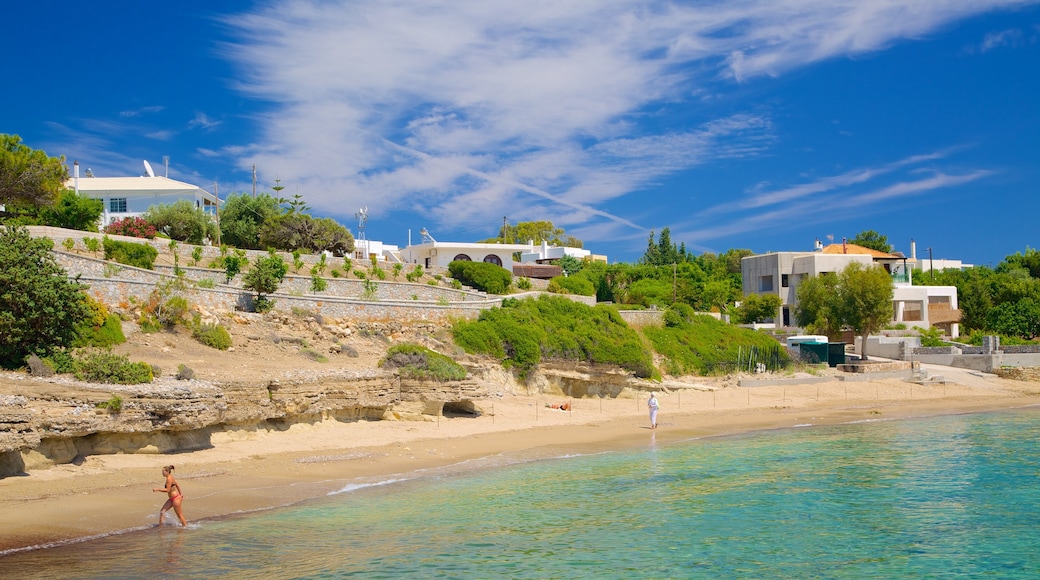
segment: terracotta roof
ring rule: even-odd
[[[880,251],[855,244],[849,243],[846,244],[836,243],[828,245],[823,248],[822,253],[827,254],[840,254],[869,255],[876,259],[901,259],[903,256]]]

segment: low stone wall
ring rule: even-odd
[[[663,311],[659,310],[619,310],[620,317],[630,326],[636,327],[653,326],[661,326],[663,323]]]
[[[1036,382],[1040,382],[1040,367],[1004,367],[995,369],[993,372],[1002,378],[1025,381]]]

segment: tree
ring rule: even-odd
[[[842,324],[836,303],[838,279],[836,275],[828,274],[804,279],[799,284],[797,290],[798,305],[795,310],[795,321],[798,326],[805,328],[810,332],[826,335],[831,339],[836,339],[840,336]]]
[[[65,188],[68,173],[64,157],[49,157],[41,150],[34,150],[21,143],[20,136],[14,135],[0,134],[0,204],[15,202],[25,202],[40,206],[53,204]]]
[[[893,289],[890,275],[880,266],[867,267],[854,261],[838,274],[836,310],[839,318],[844,324],[862,337],[862,359],[867,360],[867,338],[869,334],[878,330],[893,318]]]
[[[311,252],[329,251],[338,256],[349,254],[354,250],[354,240],[348,229],[329,218],[315,219],[308,215],[299,213],[287,213],[268,220],[260,227],[259,238],[260,244],[266,247],[285,251],[304,250]]]
[[[32,238],[25,228],[0,227],[0,302],[3,306],[0,310],[0,368],[19,368],[30,353],[45,356],[56,349],[72,346],[80,323],[91,316],[83,286],[69,278],[50,252],[53,246],[52,240],[42,238]]]
[[[54,206],[43,206],[40,213],[42,224],[51,226],[84,231],[97,231],[100,222],[104,207],[103,201],[76,194],[74,190],[64,188]]]
[[[988,327],[1000,334],[1006,336],[1015,336],[1030,340],[1040,335],[1040,301],[1027,297],[1015,302],[1004,302],[990,311]]]
[[[275,291],[288,272],[288,266],[283,259],[272,252],[269,256],[258,256],[249,271],[245,275],[243,279],[244,287],[256,293],[256,311],[261,312],[269,310],[272,304],[266,297]]]
[[[151,207],[141,216],[155,227],[157,231],[164,233],[174,240],[182,241],[192,244],[201,245],[207,239],[216,239],[217,228],[213,219],[200,208],[196,207],[191,201],[183,199],[170,204],[159,204]]]
[[[879,233],[873,230],[864,230],[851,239],[850,243],[888,253],[892,252],[892,247],[888,242],[887,236]]]
[[[774,294],[750,294],[745,296],[740,305],[736,310],[736,316],[739,322],[743,324],[751,324],[768,320],[776,317],[782,304],[781,298]]]
[[[498,236],[484,240],[485,243],[517,243],[521,244],[532,241],[536,244],[540,244],[544,241],[552,246],[582,248],[584,244],[581,240],[566,234],[564,230],[553,225],[552,221],[537,221],[519,222],[514,226],[505,223],[501,228]]]
[[[261,194],[255,197],[244,194],[237,194],[229,197],[224,203],[220,212],[221,242],[241,249],[261,249],[259,234],[260,230],[265,222],[277,216],[282,212],[277,199],[267,194]]]

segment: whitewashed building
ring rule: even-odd
[[[89,173],[81,178],[79,174],[79,163],[75,162],[73,177],[65,183],[67,187],[86,197],[103,200],[102,227],[128,217],[139,217],[154,205],[171,204],[181,200],[187,200],[207,213],[215,214],[220,203],[217,196],[197,186],[165,177],[153,176],[150,168],[146,163],[147,176],[135,177],[95,177]]]

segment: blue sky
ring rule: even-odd
[[[684,2],[579,0],[470,2],[426,0],[219,2],[188,0],[162,4],[123,0],[103,3],[18,3],[6,8],[6,89],[0,96],[0,133],[19,134],[29,146],[76,161],[100,176],[140,175],[147,159],[161,176],[164,156],[170,157],[169,176],[227,194],[252,190],[251,168],[255,163],[261,192],[280,179],[286,195],[301,194],[317,215],[334,217],[357,234],[354,213],[368,206],[367,238],[404,245],[424,227],[440,241],[473,241],[496,235],[502,221],[550,220],[613,261],[635,261],[644,252],[649,231],[669,227],[673,240],[696,252],[748,248],[756,252],[811,249],[814,239],[839,241],[870,228],[885,234],[898,250],[908,253],[911,237],[938,257],[992,265],[1011,253],[1040,245],[1040,3],[1008,0],[834,0],[743,0]]]

